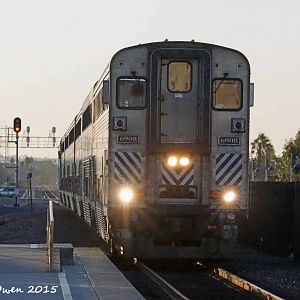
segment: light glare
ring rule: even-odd
[[[234,200],[236,196],[234,192],[232,191],[230,191],[226,193],[225,192],[224,199],[226,202],[230,202],[234,201]]]
[[[172,156],[168,158],[168,165],[172,167],[176,166],[178,161],[177,157],[176,156]]]
[[[188,165],[190,161],[189,158],[185,157],[181,157],[179,161],[180,165],[185,167],[186,166]]]
[[[133,193],[132,189],[128,188],[122,188],[120,191],[119,196],[121,201],[125,203],[127,203],[131,201],[132,201],[133,197]]]

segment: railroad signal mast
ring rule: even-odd
[[[14,206],[17,207],[19,206],[18,201],[18,167],[18,143],[19,133],[21,130],[21,120],[19,117],[15,117],[13,123],[13,129],[16,134],[16,169],[16,187],[15,202]]]
[[[17,207],[19,206],[18,202],[19,190],[19,148],[30,148],[41,149],[50,148],[57,149],[56,144],[57,139],[56,135],[56,127],[52,127],[48,137],[37,137],[39,136],[31,137],[30,134],[30,126],[26,126],[26,136],[24,131],[22,132],[22,121],[20,117],[14,117],[12,126],[7,126],[4,128],[0,128],[0,151],[3,146],[5,150],[4,158],[5,168],[11,169],[15,169],[15,202],[14,206]],[[15,164],[13,164],[13,158],[9,154],[9,148],[16,148],[16,153]],[[9,176],[7,176],[7,185],[9,185]],[[6,161],[10,156],[11,158],[10,162]],[[2,158],[1,154],[0,158]]]

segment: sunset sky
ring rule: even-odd
[[[300,19],[298,15],[300,10],[300,1],[268,1],[212,0],[208,1],[190,0],[183,1],[173,0],[122,1],[80,0],[53,0],[49,1],[37,0],[0,0],[0,104],[0,127],[11,125],[14,116],[22,117],[23,128],[30,124],[32,136],[48,136],[52,126],[56,126],[58,136],[62,135],[79,109],[88,92],[100,75],[115,52],[124,47],[147,42],[168,40],[192,40],[216,44],[234,48],[244,53],[250,61],[252,77],[251,81],[255,82],[255,107],[251,109],[251,127],[250,136],[252,141],[261,132],[265,132],[270,138],[275,147],[277,155],[281,153],[285,140],[293,137],[300,128],[300,100],[299,96],[300,76]],[[27,151],[22,150],[21,154],[56,157],[56,151],[41,150]],[[4,148],[0,148],[1,155]]]

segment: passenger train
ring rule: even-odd
[[[247,59],[240,51],[220,46],[192,41],[184,42],[167,41],[142,44],[123,49],[116,53],[103,73],[93,86],[79,111],[60,142],[59,160],[60,164],[60,200],[91,226],[97,229],[98,234],[110,245],[113,252],[126,257],[153,258],[206,258],[226,255],[238,240],[238,224],[246,219],[249,206],[248,187],[249,129],[249,113],[253,100],[253,86],[250,82],[250,67]]]

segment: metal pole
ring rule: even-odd
[[[268,181],[268,177],[267,162],[267,156],[265,156],[265,180],[263,181],[267,182]]]
[[[54,224],[53,205],[52,200],[50,200],[47,212],[47,237],[48,253],[47,251],[48,257],[49,271],[50,273],[53,269],[53,250],[54,232]]]
[[[18,201],[18,142],[19,136],[17,131],[16,133],[16,191],[15,202],[14,206],[17,207],[19,206]]]
[[[291,153],[290,158],[290,182],[294,181],[293,180],[293,153]]]
[[[29,187],[30,195],[31,207],[31,211],[33,209],[32,198],[32,191],[31,178],[29,178]]]

